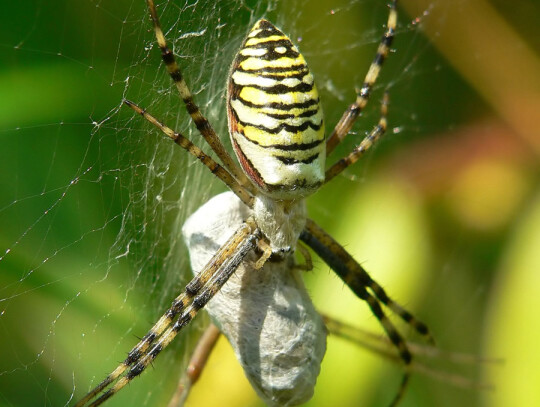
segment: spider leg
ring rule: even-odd
[[[308,218],[305,229],[299,238],[310,247],[329,265],[360,299],[366,301],[372,312],[379,321],[386,333],[386,334],[397,350],[400,358],[407,368],[404,374],[398,393],[390,405],[395,406],[404,393],[410,376],[409,368],[412,360],[412,355],[405,341],[399,332],[391,322],[380,305],[384,304],[421,334],[431,339],[427,326],[418,320],[410,313],[389,298],[385,292],[354,259],[349,253],[313,221]],[[373,291],[372,295],[368,290]]]
[[[169,402],[168,407],[178,407],[183,406],[193,386],[198,380],[215,345],[221,334],[219,329],[215,324],[211,323],[200,338],[193,352],[187,367],[179,382],[177,389]]]
[[[381,106],[381,115],[378,123],[372,130],[352,152],[338,161],[327,170],[325,174],[325,183],[327,183],[349,166],[355,163],[366,151],[370,149],[377,140],[386,132],[387,126],[387,119],[388,93],[385,92]]]
[[[340,337],[372,352],[397,362],[397,361],[401,361],[400,357],[395,353],[395,349],[389,341],[379,335],[343,322],[325,314],[320,313],[324,323],[330,334]],[[407,342],[408,347],[414,355],[418,354],[413,349],[415,345]]]
[[[338,122],[328,139],[326,145],[327,157],[334,149],[346,136],[352,127],[358,117],[367,104],[374,84],[377,79],[382,66],[389,52],[393,40],[397,22],[397,13],[396,6],[397,0],[393,0],[390,6],[390,10],[387,23],[387,29],[378,47],[376,56],[370,66],[365,78],[361,89],[354,103],[349,106]]]
[[[175,59],[173,52],[168,48],[165,37],[161,28],[155,5],[153,0],[147,0],[147,4],[150,12],[158,45],[161,51],[161,56],[169,74],[174,82],[185,105],[187,110],[200,133],[216,154],[229,172],[237,179],[240,184],[252,192],[254,192],[252,185],[247,179],[245,175],[234,162],[231,156],[225,149],[208,120],[203,115],[195,102],[187,84]]]
[[[201,272],[188,283],[184,292],[175,299],[172,305],[152,328],[130,352],[125,360],[97,386],[80,400],[74,407],[82,407],[112,383],[117,382],[107,390],[89,406],[95,406],[99,405],[112,396],[142,372],[174,338],[182,328],[191,322],[193,318],[221,288],[245,257],[255,246],[260,233],[255,222],[250,217],[218,251],[207,264]],[[174,318],[179,317],[173,325]]]
[[[407,341],[407,345],[414,357],[410,367],[411,372],[420,373],[445,383],[458,387],[471,389],[488,390],[493,388],[487,383],[482,383],[466,377],[460,374],[450,373],[444,370],[431,367],[424,363],[418,361],[418,357],[439,361],[448,361],[456,364],[465,365],[477,365],[489,363],[497,363],[498,361],[494,359],[488,359],[469,354],[443,351],[432,345],[425,345]],[[398,362],[401,360],[390,346],[391,345],[388,341],[376,334],[348,324],[326,315],[321,314],[326,327],[331,334],[344,339],[394,362]]]
[[[312,271],[313,269],[313,264],[311,256],[309,251],[308,250],[302,243],[298,242],[296,248],[300,254],[304,259],[304,264],[296,264],[295,262],[294,268],[299,270],[306,271]]]
[[[222,181],[249,207],[253,207],[254,198],[229,172],[210,157],[188,139],[180,133],[176,132],[161,122],[134,103],[128,100],[124,100],[124,103],[151,123],[157,127],[177,144],[199,160],[216,176]]]
[[[434,340],[426,324],[420,321],[404,308],[389,297],[384,289],[374,280],[370,276],[354,258],[338,243],[334,239],[312,220],[308,219],[304,230],[301,235],[301,239],[313,249],[344,281],[350,287],[362,287],[371,291],[378,300],[425,338],[428,343],[434,344]]]

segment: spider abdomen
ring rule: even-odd
[[[227,103],[230,135],[237,156],[245,172],[263,192],[277,199],[294,199],[308,195],[316,190],[324,180],[325,150],[323,115],[316,86],[305,60],[291,40],[267,20],[259,20],[247,36],[233,63],[229,79]]]
[[[228,339],[252,386],[268,406],[291,406],[303,403],[312,397],[321,362],[326,349],[326,329],[320,316],[316,311],[297,271],[293,269],[292,252],[281,261],[276,262],[268,261],[260,271],[252,267],[257,258],[255,254],[242,264],[205,308],[216,324]],[[202,269],[211,257],[251,212],[232,192],[226,192],[211,199],[187,220],[182,230],[189,249],[192,268],[196,272]]]

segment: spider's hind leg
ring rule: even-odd
[[[342,158],[326,171],[325,176],[325,184],[348,167],[356,162],[366,151],[370,149],[379,138],[384,135],[387,129],[387,117],[389,97],[388,92],[385,92],[381,106],[381,114],[378,123],[354,150],[346,156]]]
[[[125,99],[124,103],[148,121],[158,128],[178,145],[200,161],[233,192],[249,207],[253,207],[253,195],[246,189],[233,177],[229,171],[215,161],[192,142],[180,133],[173,130],[158,120],[144,109],[132,102]]]
[[[390,10],[387,23],[387,29],[379,44],[376,55],[369,68],[361,88],[357,95],[355,102],[351,104],[341,117],[331,134],[327,140],[326,147],[327,156],[331,154],[335,147],[344,139],[351,129],[356,120],[367,104],[373,87],[377,79],[383,64],[389,52],[394,37],[397,24],[397,12],[396,8],[397,0],[393,0],[390,5]]]
[[[177,63],[173,53],[168,47],[163,31],[160,24],[156,8],[153,0],[146,0],[152,21],[157,42],[161,52],[162,59],[171,78],[175,84],[188,112],[197,128],[199,132],[217,155],[225,167],[243,187],[247,188],[252,194],[254,191],[253,187],[244,174],[234,162],[230,154],[226,151],[224,147],[207,118],[203,115],[198,106],[195,102],[192,94]]]

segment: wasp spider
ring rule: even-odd
[[[293,253],[296,248],[305,253],[298,240],[306,244],[326,262],[360,299],[365,301],[381,324],[405,365],[411,365],[411,354],[404,340],[385,314],[383,306],[400,317],[421,334],[430,337],[427,327],[394,301],[338,243],[306,215],[305,198],[357,160],[386,130],[387,95],[383,100],[380,121],[351,153],[325,171],[325,159],[347,134],[367,102],[393,38],[397,20],[396,1],[391,2],[386,31],[356,99],[345,112],[326,142],[323,115],[314,80],[302,55],[288,37],[268,21],[259,19],[246,37],[232,65],[228,84],[227,107],[230,137],[242,170],[236,165],[195,103],[171,50],[167,46],[153,1],[147,0],[157,40],[164,63],[196,127],[219,158],[220,165],[180,133],[174,131],[128,100],[124,102],[198,159],[231,190],[210,200],[187,221],[183,229],[195,276],[160,319],[130,352],[127,358],[75,406],[98,405],[114,395],[147,367],[203,307],[208,310],[215,324],[231,343],[254,389],[267,404],[275,406],[297,405],[310,399],[325,351],[327,331],[321,317],[314,308],[294,265]],[[410,376],[406,369],[399,391],[391,404],[397,404]]]

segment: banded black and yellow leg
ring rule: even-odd
[[[116,381],[114,385],[107,390],[89,406],[95,406],[99,405],[116,393],[135,377],[141,373],[174,338],[181,329],[189,323],[201,308],[214,296],[233,273],[241,262],[251,250],[256,247],[256,241],[259,237],[259,231],[256,224],[252,219],[248,219],[218,251],[207,264],[201,272],[188,283],[184,292],[173,302],[173,306],[165,313],[149,332],[130,352],[125,361],[121,364],[98,385],[80,400],[74,407],[80,407],[84,406],[107,387]],[[176,316],[179,318],[173,323]]]
[[[338,243],[312,220],[308,219],[304,230],[301,235],[301,240],[310,246],[342,279],[346,279],[346,285],[360,286],[371,291],[379,301],[410,326],[418,333],[423,336],[428,343],[433,344],[434,340],[426,324],[416,318],[408,311],[388,296],[386,292],[352,256]]]
[[[207,119],[203,115],[195,102],[187,84],[175,59],[173,52],[168,47],[165,37],[161,28],[155,5],[153,0],[147,0],[147,4],[150,12],[158,45],[161,51],[162,59],[168,72],[176,86],[188,112],[200,133],[213,150],[217,155],[225,167],[243,187],[254,193],[253,187],[248,181],[245,175],[234,162],[231,156],[225,149],[214,130]]]
[[[397,13],[396,6],[397,0],[393,0],[391,4],[387,24],[387,29],[378,47],[376,56],[371,64],[362,86],[354,103],[350,105],[337,124],[327,140],[326,147],[326,152],[327,156],[331,154],[335,147],[344,139],[351,129],[354,123],[367,104],[373,87],[377,79],[382,66],[389,52],[395,33],[397,22]]]
[[[387,126],[387,117],[389,96],[387,92],[385,92],[381,106],[381,115],[378,123],[354,150],[346,156],[342,158],[329,168],[325,173],[325,184],[348,167],[358,161],[361,156],[374,145],[375,142],[386,132]]]
[[[215,324],[211,323],[200,338],[191,356],[187,367],[179,382],[177,389],[169,402],[168,407],[179,407],[183,406],[193,386],[198,380],[217,341],[222,334]]]
[[[127,358],[97,386],[88,393],[74,407],[82,406],[116,380],[145,354],[150,347],[163,333],[173,322],[176,317],[185,309],[202,287],[206,285],[211,278],[226,259],[225,247],[222,247],[214,257],[216,260],[212,262],[187,285],[185,291],[175,298],[169,308],[160,318],[149,331],[129,353]]]
[[[401,335],[388,318],[381,307],[381,303],[386,305],[382,300],[367,291],[373,287],[366,285],[366,281],[373,281],[365,279],[367,274],[349,253],[329,235],[311,220],[308,219],[304,230],[299,238],[314,250],[336,273],[351,289],[358,297],[366,302],[385,331],[387,336],[396,348],[401,359],[407,367],[397,394],[390,406],[396,405],[403,395],[410,377],[409,367],[412,360],[412,355]],[[418,321],[408,312],[404,315],[397,314],[407,321],[411,320],[410,324],[422,333],[428,329],[424,324]],[[389,304],[393,303],[386,295],[382,298]],[[383,289],[377,285],[377,292]]]
[[[159,121],[145,110],[141,108],[134,103],[128,100],[124,100],[124,103],[151,123],[157,127],[177,144],[199,160],[216,176],[222,181],[249,207],[253,207],[254,199],[251,193],[247,190],[224,168],[183,135],[173,130]]]

